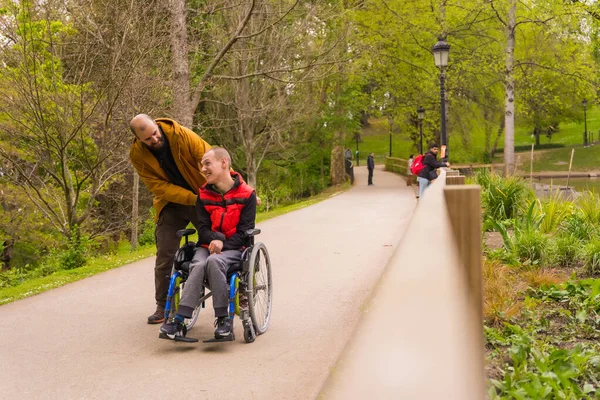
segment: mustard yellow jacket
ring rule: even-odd
[[[180,125],[176,121],[165,118],[155,120],[168,140],[176,165],[185,180],[196,192],[195,194],[179,186],[172,184],[154,156],[146,146],[138,139],[134,139],[130,149],[130,160],[142,180],[154,196],[153,204],[156,211],[156,220],[162,210],[169,202],[192,206],[196,204],[197,196],[197,189],[205,184],[206,180],[201,171],[201,160],[205,152],[212,147],[192,131]]]

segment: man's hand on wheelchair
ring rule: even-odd
[[[210,254],[218,254],[222,252],[223,245],[223,241],[219,240],[215,240],[211,241],[208,247],[208,250]]]

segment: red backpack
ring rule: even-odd
[[[423,155],[419,155],[414,158],[411,168],[411,172],[413,175],[417,175],[421,172],[424,167],[423,160]]]

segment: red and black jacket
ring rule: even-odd
[[[207,184],[200,188],[196,207],[199,218],[200,229],[198,233],[198,245],[205,247],[213,240],[220,240],[224,243],[223,250],[235,250],[240,249],[244,246],[245,240],[243,233],[255,227],[256,205],[256,192],[244,182],[239,174],[232,171],[231,175],[234,180],[234,186],[224,194],[219,193],[213,185]]]

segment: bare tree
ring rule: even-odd
[[[30,0],[12,5],[5,26],[11,30],[1,35],[11,39],[0,55],[7,67],[0,78],[8,88],[0,98],[0,155],[9,180],[22,189],[53,226],[68,237],[76,226],[81,226],[98,217],[96,201],[122,174],[127,167],[125,121],[136,104],[156,90],[150,83],[134,89],[131,82],[140,83],[134,77],[147,71],[142,68],[158,44],[144,35],[156,19],[138,11],[142,3],[119,1],[103,4],[82,1],[69,3],[51,1],[36,4]],[[96,232],[122,228],[122,222],[113,225],[89,224],[89,232]],[[127,91],[139,89],[140,96],[134,100],[124,95]],[[151,3],[145,2],[146,10]],[[145,82],[154,82],[147,77]]]

